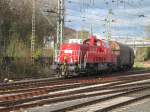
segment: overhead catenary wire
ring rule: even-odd
[[[89,11],[90,8],[94,8],[96,7],[97,9],[101,9],[101,7],[95,6],[97,4],[95,3],[99,1],[97,0],[77,0],[79,1],[71,0],[67,0],[70,1],[66,3],[71,4],[76,4],[76,7],[79,3],[80,11],[78,12],[79,16],[78,14],[78,18],[77,20],[75,19],[68,19],[71,16],[73,16],[70,18],[74,18],[72,17],[75,15],[67,13],[66,16],[69,16],[65,18],[67,18],[67,20],[68,20],[75,23],[77,21],[80,21],[84,23],[82,24],[88,24],[88,20],[90,22],[93,22],[90,20],[95,20],[94,23],[95,21],[99,22],[98,18],[102,18],[98,15],[97,16],[97,20],[93,19],[89,19],[89,17],[85,14],[89,12],[86,11]],[[137,0],[135,1],[131,0],[133,1],[129,0],[103,0],[105,4],[106,2],[106,5],[108,1],[108,5],[113,5],[113,7],[111,8],[119,9],[119,6],[123,6],[121,7],[125,9],[129,7],[131,8],[135,8],[139,9],[141,6],[138,4],[142,4],[140,3],[144,1],[142,0]],[[140,15],[140,17],[144,15],[140,14],[139,17]],[[72,10],[74,9],[70,9],[70,7],[68,9]],[[66,9],[67,11],[67,6]],[[114,16],[116,16],[115,14]],[[103,22],[102,20],[101,22]],[[117,22],[116,20],[115,22]],[[100,12],[99,13],[100,15]],[[144,16],[145,18],[145,15]],[[113,28],[113,25],[112,26]],[[90,31],[90,28],[89,29]]]

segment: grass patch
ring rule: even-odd
[[[134,64],[134,70],[150,70],[150,66],[146,60],[146,62],[142,62],[136,61]]]

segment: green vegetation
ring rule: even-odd
[[[135,60],[134,67],[135,70],[150,70],[150,62],[149,64],[150,56],[150,47],[146,47],[148,48],[138,48],[136,52]]]
[[[0,79],[2,79],[6,77],[11,78],[16,78],[33,77],[37,78],[38,77],[42,77],[41,74],[45,77],[48,75],[46,74],[51,72],[42,72],[50,66],[46,64],[48,63],[44,63],[43,59],[39,59],[43,54],[43,44],[44,36],[49,36],[53,35],[55,38],[56,22],[56,15],[48,14],[50,15],[44,15],[42,11],[42,7],[41,5],[43,1],[37,1],[36,4],[36,9],[35,13],[36,17],[36,29],[35,52],[34,57],[35,55],[35,62],[34,66],[31,62],[31,55],[30,50],[32,30],[32,0],[0,0],[0,68],[1,66],[0,73]],[[55,0],[51,0],[51,6],[49,7],[53,8],[57,6],[55,5],[57,4]],[[49,59],[48,62],[51,62],[52,58],[49,54],[44,56]],[[51,50],[47,51],[51,53]]]
[[[18,50],[16,47],[23,46],[20,48],[21,50],[22,47],[27,49],[23,51],[28,53],[28,49],[30,49],[30,42],[32,31],[32,1],[30,0],[6,0],[1,0],[0,3],[0,49],[1,47],[0,52],[4,53],[3,54],[3,56],[7,56],[7,55],[16,57],[14,56],[19,55],[14,52]],[[37,1],[36,6],[36,47],[34,47],[38,49],[42,47],[43,47],[43,37],[45,36],[49,36],[55,33],[56,25],[56,17],[54,16],[50,17],[42,14],[44,13],[41,11],[42,6]],[[20,45],[15,45],[15,43]],[[16,52],[19,53],[20,53],[20,51]],[[20,54],[23,55],[25,54]]]
[[[134,69],[137,70],[141,70],[145,69],[144,64],[141,62],[135,62],[134,65]]]
[[[149,62],[135,62],[134,65],[134,70],[150,70],[150,64],[147,63]]]
[[[145,61],[150,60],[150,47],[146,47],[148,48],[138,48],[136,52],[136,59],[134,60],[139,61]]]

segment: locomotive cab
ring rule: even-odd
[[[68,77],[70,75],[77,75],[77,73],[79,70],[80,65],[83,51],[84,51],[82,45],[83,44],[69,44],[66,43],[61,45],[59,50],[57,51],[57,55],[55,59],[55,65],[58,66],[54,68],[57,68],[58,72],[58,74],[60,74],[62,76]],[[82,49],[82,53],[81,51]]]

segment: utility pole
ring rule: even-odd
[[[31,44],[31,60],[34,65],[34,60],[35,46],[35,0],[32,0],[32,31]]]
[[[0,20],[0,50],[1,54],[0,52],[0,58],[2,56],[2,52],[4,52],[3,49],[4,46],[2,46],[3,41],[2,40],[2,30],[1,26],[2,24],[2,20]]]
[[[105,22],[106,32],[105,30],[106,37],[107,43],[108,41],[108,44],[111,39],[111,26],[113,21],[112,18],[112,14],[113,14],[111,9],[110,8],[106,19],[105,20],[106,24]]]
[[[63,35],[64,21],[64,9],[65,11],[64,4],[64,0],[58,0],[58,8],[57,12],[58,16],[57,21],[57,34],[56,47],[56,51],[62,43],[63,41]]]
[[[93,34],[93,25],[91,23],[91,27],[90,29],[91,31],[90,30],[92,36]]]

